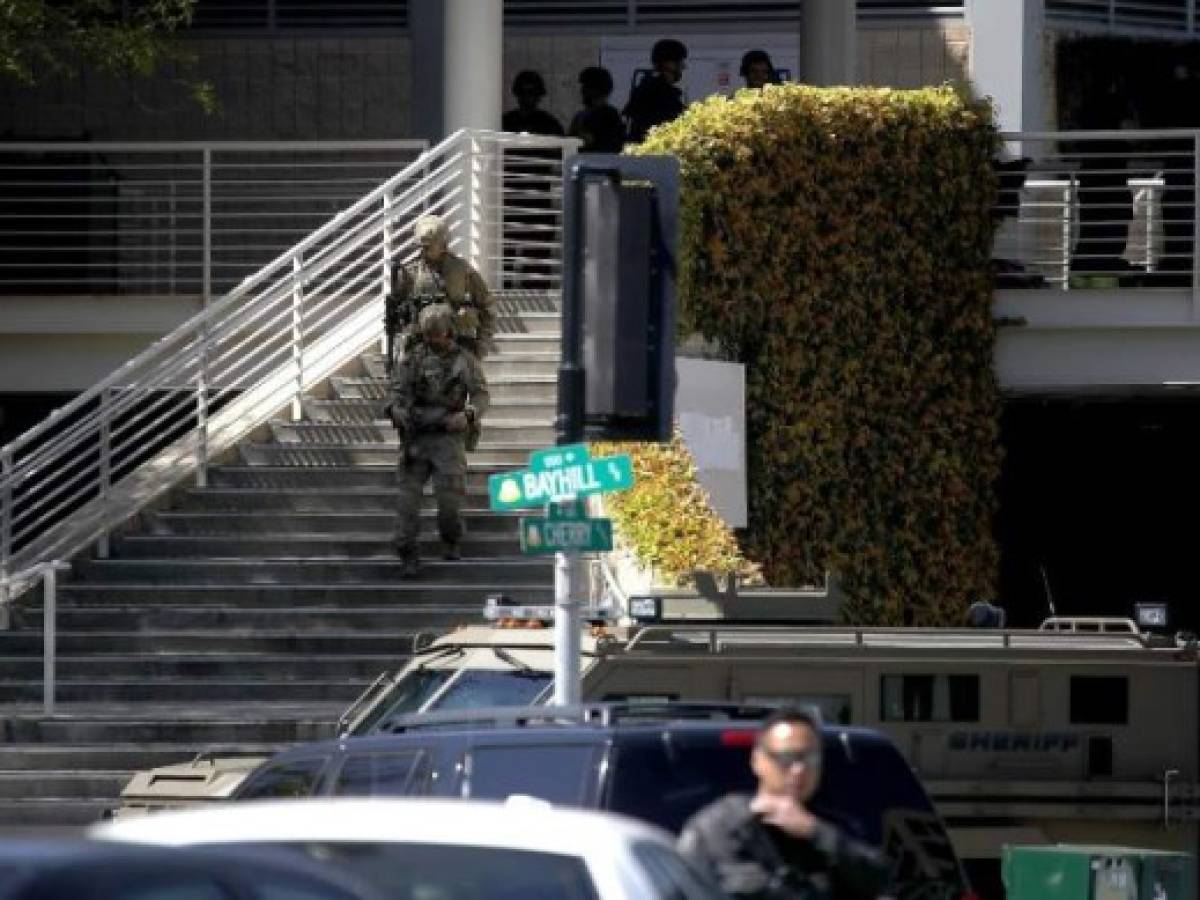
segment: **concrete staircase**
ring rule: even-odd
[[[499,591],[529,602],[553,597],[551,563],[519,555],[515,517],[488,511],[486,476],[501,469],[524,464],[530,451],[553,442],[552,425],[559,338],[558,304],[541,294],[502,297],[500,351],[485,362],[493,399],[478,452],[471,454],[463,561],[439,560],[432,496],[427,494],[423,538],[429,558],[419,579],[403,581],[389,545],[395,496],[396,436],[379,415],[385,393],[383,358],[369,353],[303,399],[303,419],[276,418],[211,469],[207,488],[180,487],[162,508],[144,514],[113,542],[109,559],[77,559],[58,596],[58,714],[42,716],[41,599],[27,595],[19,604],[16,627],[0,636],[0,832],[68,828],[94,821],[116,804],[119,791],[135,770],[192,759],[197,753],[268,753],[292,742],[328,736],[339,714],[381,671],[402,665],[419,635],[479,619],[486,594]]]

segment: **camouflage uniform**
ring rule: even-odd
[[[477,358],[454,344],[441,353],[424,341],[416,342],[394,368],[391,386],[392,403],[388,411],[400,434],[402,446],[398,466],[399,493],[395,531],[395,550],[406,562],[405,574],[414,574],[418,555],[419,516],[424,485],[431,475],[438,509],[438,527],[447,558],[459,558],[458,545],[463,533],[461,506],[465,494],[466,452],[477,441],[479,423],[489,404],[488,386]],[[468,432],[447,432],[445,419],[458,412],[465,412],[471,424]],[[421,318],[422,325],[429,314],[449,313],[443,305],[428,308]]]
[[[393,267],[391,289],[388,301],[388,330],[404,336],[399,348],[406,352],[415,339],[416,323],[422,309],[434,303],[446,303],[453,309],[456,338],[465,349],[482,359],[493,348],[496,325],[493,300],[483,279],[471,265],[457,255],[448,252],[434,264],[420,257],[406,265]]]

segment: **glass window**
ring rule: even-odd
[[[248,782],[236,795],[239,800],[256,799],[306,797],[314,794],[320,773],[327,761],[328,757],[316,757],[290,761],[285,763],[270,766],[253,774]]]
[[[376,732],[387,729],[388,722],[393,717],[419,712],[428,700],[458,671],[453,669],[425,669],[421,668],[410,672],[398,681],[376,706],[377,712],[364,718],[356,729],[356,733]],[[373,727],[376,722],[382,722],[378,727]]]
[[[379,896],[393,900],[596,900],[597,894],[585,865],[579,857],[521,850],[473,846],[382,842],[318,842],[268,845],[285,847],[324,864],[347,870],[377,888]]]
[[[432,709],[443,710],[530,705],[550,684],[553,677],[550,673],[515,670],[476,670],[464,670],[460,676],[437,701]]]
[[[402,796],[425,792],[426,780],[421,776],[424,768],[425,755],[422,750],[400,753],[362,753],[348,756],[338,773],[333,791],[336,795],[357,796]]]
[[[468,762],[468,778],[463,795],[478,798],[502,799],[513,794],[529,795],[555,803],[583,805],[591,795],[598,770],[597,748],[589,744],[557,744],[547,745],[480,746],[472,750]]]
[[[1121,676],[1072,676],[1070,680],[1070,723],[1075,724],[1109,724],[1124,725],[1128,723],[1128,678]]]
[[[979,722],[980,707],[979,678],[975,675],[954,675],[906,674],[881,676],[881,720],[886,721],[926,722]]]
[[[605,808],[648,821],[677,833],[692,814],[710,802],[728,793],[754,791],[754,778],[748,761],[754,736],[751,732],[745,740],[723,743],[718,735],[689,737],[682,735],[673,736],[669,756],[666,743],[660,739],[621,743],[614,754],[609,776],[610,801]]]
[[[717,888],[696,872],[675,852],[660,845],[648,843],[638,843],[633,846],[633,854],[639,861],[654,887],[658,900],[720,900],[723,896]]]

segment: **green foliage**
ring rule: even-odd
[[[111,75],[134,75],[147,78],[169,61],[188,65],[194,60],[169,40],[171,35],[191,21],[195,0],[139,0],[124,11],[120,0],[0,0],[0,77],[32,86],[47,77],[70,77],[89,70]],[[215,109],[217,103],[210,83],[180,78],[180,84],[206,112]]]
[[[829,568],[837,572],[847,593],[846,619],[861,624],[939,624],[960,622],[967,603],[995,596],[998,556],[991,529],[1001,453],[998,444],[999,396],[992,369],[994,337],[989,271],[995,179],[989,163],[998,144],[990,107],[965,101],[949,88],[906,91],[782,85],[698,103],[674,122],[654,130],[635,153],[672,153],[682,161],[680,320],[685,333],[698,332],[747,365],[749,524],[744,544],[772,584],[813,583]]]
[[[606,509],[613,520],[621,540],[628,545],[642,565],[652,567],[669,582],[682,583],[696,569],[719,573],[738,572],[753,579],[758,570],[741,555],[735,536],[710,506],[708,496],[696,478],[694,460],[680,437],[676,435],[670,444],[599,443],[592,446],[591,453],[596,457],[624,453],[631,454],[636,484],[628,491],[605,495]]]

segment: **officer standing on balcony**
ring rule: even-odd
[[[482,277],[467,261],[449,250],[449,230],[444,220],[437,215],[426,215],[417,220],[412,230],[419,249],[419,256],[412,262],[404,265],[394,264],[391,270],[391,287],[386,304],[385,325],[389,348],[389,369],[394,366],[396,350],[407,352],[416,336],[418,318],[424,308],[436,303],[448,304],[452,312],[454,336],[462,347],[480,359],[493,349],[496,324],[492,298]],[[396,338],[402,338],[396,348]]]
[[[418,539],[423,488],[432,475],[437,508],[437,520],[445,560],[460,560],[463,529],[461,509],[466,477],[466,451],[476,449],[481,419],[490,402],[487,384],[478,359],[455,342],[456,313],[448,304],[438,303],[423,308],[418,319],[419,338],[393,368],[388,415],[399,434],[400,454],[398,463],[399,489],[394,546],[403,563],[403,577],[414,577],[419,571]]]

